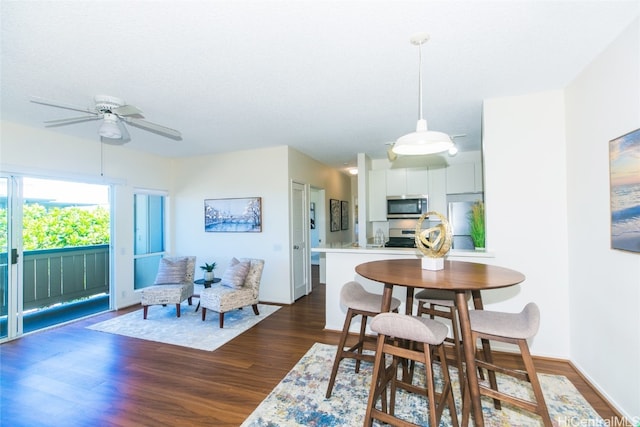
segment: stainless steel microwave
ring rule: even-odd
[[[410,196],[387,196],[387,219],[419,218],[423,214],[428,212],[428,195],[414,195]]]

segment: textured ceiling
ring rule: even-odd
[[[482,99],[563,88],[640,13],[640,1],[621,1],[287,1],[1,1],[1,119],[41,127],[44,120],[78,116],[76,112],[29,103],[29,98],[36,96],[89,107],[95,94],[115,95],[140,108],[147,120],[180,130],[184,140],[175,141],[129,126],[132,141],[126,146],[166,156],[178,157],[287,144],[331,166],[353,165],[359,151],[376,158],[385,157],[386,143],[414,130],[418,113],[418,50],[408,42],[414,33],[426,31],[432,38],[423,48],[424,114],[430,129],[467,136],[455,139],[462,150],[477,149],[480,143]],[[54,131],[98,141],[96,121],[50,128]]]

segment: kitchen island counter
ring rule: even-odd
[[[364,288],[371,292],[382,294],[384,285],[364,278],[356,273],[355,266],[367,262],[388,259],[417,259],[423,256],[418,249],[412,248],[361,247],[348,243],[341,243],[312,248],[311,252],[320,253],[320,282],[326,284],[326,317],[325,328],[330,330],[341,331],[346,313],[346,308],[340,306],[340,290],[346,282],[354,280],[362,284]],[[444,259],[492,264],[493,253],[468,250],[451,250]],[[403,301],[399,312],[405,312],[404,303],[406,296],[406,290],[401,287],[395,287],[393,296]],[[352,322],[351,330],[357,332],[360,327],[358,317]]]
[[[364,248],[353,243],[335,243],[328,245],[324,245],[317,247],[311,248],[311,253],[351,253],[386,254],[396,256],[401,255],[406,258],[411,256],[420,257],[423,256],[417,248],[407,248],[385,247],[370,245]],[[493,258],[494,256],[491,252],[470,250],[450,250],[445,259],[473,257],[474,258]]]

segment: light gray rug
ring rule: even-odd
[[[259,322],[278,310],[280,306],[258,304],[259,315],[255,315],[251,306],[225,313],[223,330],[219,328],[219,314],[208,309],[205,322],[201,320],[201,308],[195,313],[198,299],[194,299],[194,305],[189,306],[186,301],[181,304],[181,318],[176,318],[176,305],[169,305],[165,307],[161,305],[149,306],[147,320],[143,319],[142,309],[86,327],[89,329],[153,341],[211,351],[216,349],[255,325]]]

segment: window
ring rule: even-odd
[[[134,195],[134,289],[140,289],[153,284],[160,260],[164,254],[165,248],[165,196],[163,195],[140,192]]]

